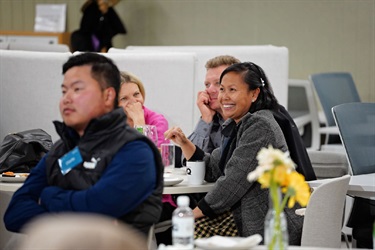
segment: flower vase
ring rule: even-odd
[[[288,247],[289,235],[288,237],[287,223],[285,215],[283,210],[282,203],[281,192],[279,188],[270,188],[270,200],[269,209],[266,216],[265,220],[264,231],[264,237],[265,237],[264,241],[267,246],[267,250],[286,250]]]

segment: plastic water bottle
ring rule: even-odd
[[[177,199],[177,204],[178,206],[173,213],[172,218],[172,227],[173,225],[172,234],[172,242],[175,247],[179,249],[194,249],[194,222],[195,224],[194,216],[192,210],[189,206],[189,197],[185,196],[179,196]]]

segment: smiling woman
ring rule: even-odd
[[[253,63],[238,63],[230,66],[223,71],[220,78],[220,92],[218,98],[224,115],[229,118],[223,124],[221,147],[213,151],[211,155],[207,155],[198,147],[193,144],[187,139],[179,128],[172,128],[166,132],[165,136],[181,146],[182,151],[188,161],[204,160],[206,164],[206,171],[205,180],[209,182],[216,182],[214,187],[198,204],[194,211],[195,218],[207,216],[212,219],[228,211],[232,213],[240,236],[244,237],[256,234],[264,235],[264,220],[269,207],[268,190],[261,188],[259,182],[247,182],[247,174],[253,171],[257,166],[256,155],[261,148],[271,146],[284,152],[288,149],[282,130],[274,118],[273,112],[278,112],[280,107],[272,91],[269,81],[261,68]],[[285,212],[288,218],[289,242],[292,246],[300,244],[302,228],[302,219],[295,215],[294,210],[286,208]]]
[[[242,81],[242,76],[234,72],[230,72],[222,78],[220,90],[219,95],[219,101],[221,105],[224,116],[228,118],[232,118],[237,124],[240,120],[250,109],[251,104],[257,99],[260,90],[257,88],[253,90],[249,89],[248,85]]]

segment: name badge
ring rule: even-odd
[[[60,158],[58,161],[60,168],[62,174],[64,175],[66,174],[72,169],[81,163],[82,163],[83,160],[79,150],[78,147],[76,147],[70,151]]]

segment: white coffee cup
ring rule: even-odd
[[[164,172],[171,173],[172,173],[175,167],[175,145],[170,143],[164,143],[160,145],[161,149],[161,152],[162,160],[164,167]]]
[[[188,179],[188,183],[191,185],[199,185],[203,184],[205,175],[205,162],[203,161],[187,161],[187,169],[186,171]]]

